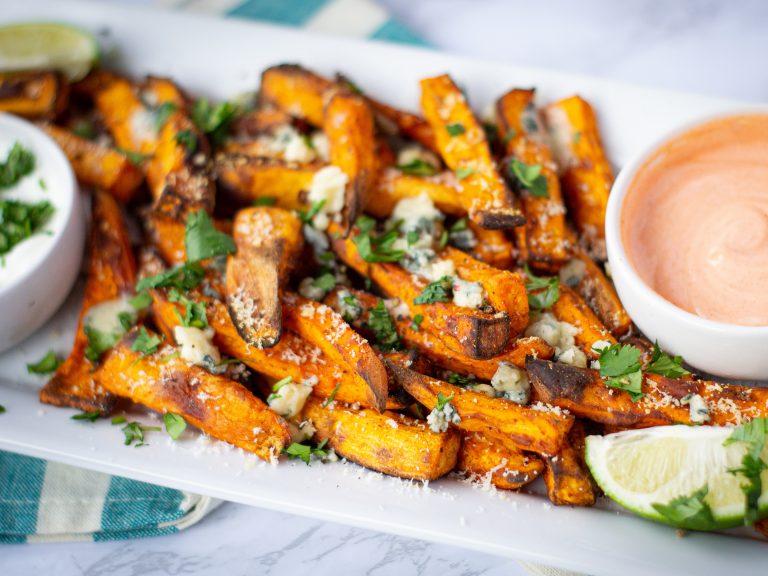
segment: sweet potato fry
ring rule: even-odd
[[[316,347],[289,330],[284,330],[280,339],[273,348],[261,349],[248,345],[239,335],[223,303],[217,300],[212,300],[194,292],[187,295],[194,301],[203,301],[207,303],[207,315],[209,324],[214,330],[214,343],[223,354],[239,359],[255,371],[275,380],[289,376],[296,382],[313,382],[313,395],[325,400],[335,392],[334,398],[341,402],[369,407],[373,407],[368,401],[369,389],[364,380],[346,366],[334,364]],[[152,290],[154,322],[168,339],[172,339],[175,326],[179,325],[179,305],[168,300],[164,290]],[[402,407],[399,401],[387,401],[387,407],[396,409]]]
[[[437,146],[433,129],[425,119],[420,116],[398,109],[368,97],[366,97],[377,118],[396,126],[399,132],[405,136],[419,143],[426,148],[434,152],[439,153]]]
[[[473,222],[469,222],[468,226],[474,235],[476,243],[469,251],[474,258],[498,269],[507,270],[512,266],[515,260],[515,247],[513,242],[508,239],[504,231],[484,229]]]
[[[561,268],[560,277],[562,282],[574,290],[587,304],[614,337],[619,338],[626,336],[632,328],[632,323],[631,319],[621,303],[611,281],[606,277],[602,270],[583,249],[574,242],[570,249],[572,258],[565,267]]]
[[[537,270],[556,271],[566,261],[565,230],[565,209],[556,170],[534,102],[535,93],[533,89],[514,89],[505,94],[495,103],[499,129],[499,135],[506,144],[504,167],[519,195],[526,220],[527,259],[529,264]],[[514,167],[527,167],[540,166],[540,175],[532,182],[524,182],[517,177]]]
[[[366,207],[366,212],[378,218],[384,218],[390,216],[395,206],[400,200],[426,193],[438,209],[447,215],[462,216],[466,214],[466,208],[461,204],[458,184],[452,173],[444,172],[434,176],[426,177],[407,175],[394,168],[388,168],[382,172],[376,183],[370,199]]]
[[[639,428],[677,423],[691,424],[690,407],[682,402],[687,395],[698,394],[706,401],[709,409],[709,420],[705,423],[713,425],[730,425],[739,424],[746,420],[768,415],[768,389],[689,379],[672,379],[653,374],[644,373],[642,389],[645,396],[633,403],[628,392],[607,386],[596,370],[585,369],[529,358],[525,364],[537,397],[541,401],[567,409],[577,416],[607,425],[631,428]]]
[[[147,236],[153,245],[159,252],[166,264],[177,265],[183,264],[186,260],[185,233],[186,227],[184,222],[165,218],[152,211],[148,211],[143,218],[143,222]],[[228,220],[213,219],[214,226],[219,230],[227,234],[232,235],[232,222]]]
[[[58,72],[14,72],[0,73],[0,112],[6,112],[33,119],[53,119],[66,109],[69,98],[69,85],[65,78]]]
[[[283,321],[286,327],[298,334],[305,340],[319,347],[328,358],[335,363],[348,367],[366,382],[369,391],[367,404],[380,411],[385,410],[388,393],[388,377],[384,365],[373,348],[330,307],[294,294],[286,294],[283,299]]]
[[[342,238],[338,237],[331,240],[332,248],[342,261],[362,275],[371,279],[388,297],[397,298],[407,306],[412,317],[418,314],[423,316],[422,328],[431,332],[453,350],[462,352],[473,358],[489,358],[498,354],[505,349],[510,337],[510,318],[504,310],[492,314],[473,309],[459,307],[451,302],[439,302],[424,304],[414,304],[414,299],[419,296],[426,285],[427,281],[409,273],[398,265],[387,263],[367,263],[360,256],[352,238]],[[329,227],[332,237],[339,227],[333,224]]]
[[[497,370],[500,363],[505,362],[524,368],[526,356],[549,359],[554,355],[554,349],[541,339],[533,337],[512,340],[508,347],[498,355],[488,359],[476,359],[450,349],[438,338],[428,331],[415,326],[411,317],[390,313],[399,337],[407,348],[418,350],[421,355],[425,356],[443,368],[462,374],[475,376],[481,380],[490,380]],[[370,310],[378,304],[380,299],[374,295],[363,291],[345,288],[336,289],[329,293],[325,300],[326,304],[338,311],[344,311],[344,304],[340,297],[341,290],[355,297],[360,306],[361,312],[358,318],[352,321],[354,327],[365,334]],[[418,372],[424,371],[414,368]]]
[[[491,398],[483,394],[470,391],[415,372],[388,362],[387,367],[404,388],[418,401],[430,410],[435,408],[440,393],[444,398],[451,398],[450,401],[462,420],[456,425],[465,432],[480,432],[513,447],[542,454],[558,454],[574,421],[573,417],[558,409],[551,410],[541,404],[541,410],[523,406],[501,398]]]
[[[552,139],[553,152],[561,173],[563,189],[569,212],[591,256],[599,260],[605,260],[605,212],[609,194],[614,178],[613,171],[602,144],[595,114],[588,102],[577,95],[546,106],[543,110],[544,120]]]
[[[262,107],[257,109],[246,112],[234,118],[231,123],[229,133],[232,139],[236,141],[243,139],[251,139],[262,134],[269,133],[281,126],[289,125],[293,122],[293,118],[283,110],[271,107]]]
[[[259,95],[259,101],[261,105],[271,105],[283,110],[292,116],[302,118],[317,127],[323,126],[325,105],[324,98],[326,91],[333,87],[333,82],[297,65],[289,64],[284,64],[269,68],[262,73]]]
[[[205,136],[185,113],[185,97],[174,84],[166,79],[150,77],[142,87],[142,94],[157,106],[154,116],[158,136],[156,149],[146,168],[147,180],[155,200],[153,210],[158,216],[175,220],[183,219],[186,214],[200,210],[212,213],[215,200],[215,190],[210,161],[210,147]],[[165,118],[160,112],[164,106],[166,111]]]
[[[339,91],[332,95],[325,108],[323,128],[329,142],[330,163],[339,168],[347,175],[348,181],[345,191],[344,207],[342,211],[342,227],[346,233],[367,204],[377,177],[378,164],[374,134],[374,124],[372,112],[362,97],[347,92]]]
[[[588,506],[594,505],[596,496],[590,473],[586,467],[583,457],[585,440],[585,433],[582,423],[577,420],[574,424],[561,450],[557,455],[543,457],[546,464],[544,478],[549,498],[555,505]]]
[[[422,95],[421,102],[424,115],[434,131],[437,147],[445,163],[457,176],[461,190],[460,198],[471,220],[485,228],[497,229],[512,228],[524,224],[525,218],[516,205],[514,197],[497,172],[482,126],[474,115],[461,91],[448,75],[421,80]],[[452,126],[452,133],[447,129]]]
[[[529,322],[529,308],[524,281],[520,274],[504,270],[500,270],[482,262],[459,250],[451,247],[447,247],[440,252],[439,257],[451,260],[454,263],[457,275],[463,280],[480,283],[487,296],[488,303],[498,312],[505,312],[509,318],[510,337],[514,337],[523,331]]]
[[[82,185],[102,189],[108,191],[123,203],[130,201],[143,181],[144,177],[142,173],[128,158],[125,154],[98,143],[81,138],[65,129],[49,124],[40,125],[57,143],[62,149],[70,162],[77,177]]]
[[[138,94],[138,88],[126,79],[118,77],[99,85],[94,94],[94,102],[115,142],[118,148],[131,152],[149,156],[154,154],[159,142],[157,132],[151,112],[144,105]]]
[[[228,257],[226,274],[227,308],[240,336],[249,344],[261,348],[268,348],[275,345],[280,336],[282,328],[281,294],[290,272],[294,268],[304,243],[299,219],[289,211],[273,207],[255,207],[239,211],[234,222],[234,239],[238,251]]]
[[[340,405],[323,407],[321,401],[311,397],[304,406],[303,416],[311,421],[317,430],[315,437],[320,440],[328,440],[328,444],[340,455],[367,468],[402,478],[421,480],[433,480],[445,475],[455,467],[461,440],[459,432],[451,429],[444,433],[433,433],[426,423],[395,412],[378,413],[367,409],[356,410]]]
[[[305,197],[311,185],[314,174],[323,166],[319,164],[303,165],[296,163],[287,163],[271,158],[256,158],[241,154],[230,154],[226,153],[216,156],[215,168],[220,191],[231,201],[238,205],[251,205],[256,199],[275,198],[275,205],[287,209],[296,209],[305,208],[307,203]]]
[[[93,377],[95,366],[85,355],[89,342],[85,329],[85,321],[89,312],[94,306],[133,292],[136,280],[136,268],[133,254],[120,207],[111,195],[101,190],[93,193],[92,220],[89,243],[89,264],[84,299],[80,314],[73,347],[68,357],[40,391],[40,400],[51,405],[75,407],[87,412],[97,411],[103,414],[109,414],[115,399],[105,392]]]
[[[106,88],[111,84],[118,81],[127,79],[114,72],[106,70],[102,68],[97,68],[92,70],[82,79],[71,84],[71,91],[73,95],[92,101],[93,101],[98,93]]]
[[[616,340],[582,299],[572,290],[561,283],[560,288],[560,297],[551,308],[551,312],[559,321],[570,323],[580,330],[574,337],[577,346],[590,358],[598,358],[600,354],[591,348],[599,341],[605,341],[615,345]]]
[[[276,458],[291,439],[290,432],[285,421],[269,409],[265,403],[256,397],[243,385],[223,376],[213,374],[200,367],[191,366],[173,354],[173,348],[167,345],[150,356],[131,350],[139,331],[133,330],[127,334],[118,346],[110,352],[96,375],[97,381],[114,395],[124,397],[158,412],[179,414],[187,421],[211,436],[253,453],[265,460]]]
[[[544,470],[545,466],[541,458],[532,454],[528,454],[478,433],[464,433],[457,465],[457,470],[474,479],[485,482],[489,482],[498,489],[516,490],[536,479]]]

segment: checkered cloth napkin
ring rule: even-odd
[[[172,533],[194,524],[219,504],[215,499],[37,459],[0,451],[0,543],[11,543],[90,540],[98,541],[152,536]],[[389,18],[386,12],[371,0],[152,0],[154,5],[239,18],[267,21],[328,33],[421,45],[426,44],[397,22]],[[45,21],[45,14],[40,14],[40,19]]]

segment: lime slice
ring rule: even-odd
[[[723,445],[733,432],[734,428],[671,426],[615,433],[605,436],[589,436],[586,442],[586,461],[595,480],[607,495],[624,507],[641,516],[681,528],[700,530],[713,530],[743,525],[747,510],[747,501],[742,486],[749,482],[743,475],[728,471],[740,468],[749,446],[744,441]],[[768,515],[768,469],[761,472],[762,493],[758,503],[758,516]],[[768,448],[764,446],[761,459],[768,463]]]
[[[83,78],[99,58],[100,53],[98,42],[90,33],[67,25],[52,23],[27,23],[0,27],[0,71],[55,69],[62,72],[74,81]]]

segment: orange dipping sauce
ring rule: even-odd
[[[768,114],[750,114],[713,120],[675,137],[660,148],[639,168],[628,189],[621,211],[620,223],[622,240],[630,262],[645,283],[661,296],[681,308],[705,319],[746,326],[768,326]]]

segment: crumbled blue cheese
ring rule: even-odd
[[[320,287],[314,285],[315,281],[315,278],[310,277],[306,277],[300,281],[298,290],[299,294],[305,298],[316,301],[320,301],[326,296],[326,290]]]
[[[312,205],[321,201],[326,201],[312,222],[319,231],[327,228],[330,216],[338,214],[343,209],[345,200],[345,191],[348,181],[348,176],[339,168],[335,166],[326,166],[315,173],[308,193],[308,202]]]
[[[453,303],[458,306],[463,307],[476,309],[481,307],[484,302],[484,293],[482,285],[478,282],[474,282],[466,281],[457,277],[453,279]]]
[[[468,227],[463,229],[454,231],[449,231],[448,242],[453,246],[465,251],[473,249],[477,244],[477,239],[473,231]]]
[[[310,225],[304,224],[302,228],[303,235],[308,244],[312,247],[313,251],[317,256],[328,251],[330,247],[330,243],[326,234]]]
[[[408,165],[416,161],[421,161],[427,163],[437,170],[440,168],[440,161],[435,154],[420,146],[415,145],[405,147],[398,152],[397,161],[398,166]]]
[[[522,405],[527,404],[530,399],[530,383],[525,371],[513,365],[506,362],[500,362],[496,371],[491,380],[491,385],[496,392],[501,396],[507,399]]]
[[[427,421],[431,430],[436,433],[446,432],[448,428],[449,424],[459,424],[461,419],[458,413],[450,402],[446,402],[440,411],[435,407],[427,417]]]
[[[312,162],[318,157],[309,138],[298,132],[293,126],[287,125],[278,128],[273,135],[267,137],[266,145],[271,152],[282,154],[284,161],[306,163]]]
[[[707,402],[700,394],[689,394],[681,399],[682,404],[689,404],[689,416],[691,423],[698,424],[702,424],[710,420],[710,410]]]
[[[117,298],[99,303],[90,308],[85,318],[84,325],[89,328],[105,334],[123,335],[126,331],[120,320],[120,314],[128,314],[134,321],[136,317],[136,311],[131,305],[125,295]]]
[[[174,330],[174,337],[180,349],[180,357],[190,365],[196,365],[206,367],[211,367],[220,364],[221,358],[219,351],[212,342],[214,332],[211,328],[201,329],[193,327],[176,326]]]
[[[321,131],[316,131],[311,136],[311,143],[316,153],[319,160],[326,163],[329,161],[330,153],[330,147],[328,137]]]
[[[336,304],[335,308],[345,321],[350,322],[358,319],[362,313],[362,306],[359,301],[358,298],[345,289],[342,289],[337,292]]]
[[[586,266],[585,262],[579,259],[571,259],[567,264],[560,269],[559,274],[560,281],[567,286],[571,288],[574,288],[580,284],[583,279],[586,272]]]
[[[434,205],[430,197],[425,193],[421,193],[420,195],[401,199],[394,207],[390,220],[393,221],[401,221],[401,230],[406,231],[419,230],[432,231],[436,220],[442,220],[445,216]]]
[[[288,420],[287,422],[291,433],[292,442],[297,443],[302,443],[312,438],[316,432],[316,429],[310,420],[306,420],[296,423],[293,421]]]
[[[268,397],[268,406],[275,412],[288,419],[293,418],[300,413],[308,397],[312,391],[312,387],[307,381],[300,383],[288,383],[283,385]]]
[[[584,368],[587,364],[587,358],[583,351],[575,345],[575,336],[580,330],[570,323],[558,321],[551,313],[546,312],[538,315],[532,315],[532,321],[526,330],[525,335],[539,337],[555,348],[556,360],[562,363]]]
[[[490,397],[497,397],[497,393],[495,388],[492,385],[484,383],[478,383],[471,385],[467,386],[467,388],[474,392],[484,394]]]

